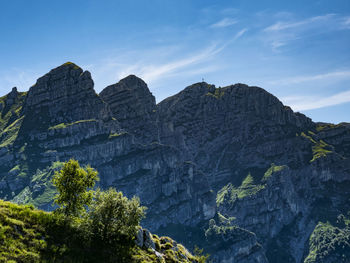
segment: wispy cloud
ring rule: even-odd
[[[234,41],[238,39],[242,36],[243,36],[243,35],[247,30],[247,28],[245,28],[243,29],[236,33],[236,34],[233,39]]]
[[[280,79],[271,81],[268,81],[267,84],[276,85],[287,85],[298,84],[306,82],[316,81],[323,80],[335,80],[346,79],[350,78],[350,70],[345,70],[341,71],[338,71],[328,72],[320,74],[311,75],[297,76]]]
[[[317,109],[341,104],[350,102],[350,90],[347,91],[338,93],[331,96],[324,97],[306,96],[300,96],[286,97],[281,99],[284,103],[290,106],[295,111],[301,111]]]
[[[230,26],[236,24],[238,21],[234,19],[230,18],[223,18],[223,19],[215,23],[210,26],[212,28],[221,28]]]
[[[278,21],[262,29],[263,37],[264,41],[270,44],[271,48],[276,52],[280,51],[280,48],[289,44],[297,40],[305,39],[311,36],[328,33],[339,30],[350,29],[350,21],[349,17],[345,17],[335,14],[326,14],[319,16],[315,16],[303,19],[294,19],[290,16],[284,20],[279,18]]]
[[[7,93],[7,91],[10,92],[12,87],[16,87],[21,91],[26,91],[34,84],[35,84],[37,78],[41,76],[42,75],[38,72],[31,71],[18,68],[14,68],[1,72],[0,73],[0,86],[3,91]]]
[[[300,27],[304,27],[304,26],[322,22],[327,21],[336,15],[332,14],[328,14],[326,15],[320,16],[316,16],[306,19],[298,21],[290,22],[283,22],[279,21],[272,25],[264,29],[264,31],[269,32],[275,31],[279,31],[291,29]]]
[[[207,60],[211,58],[215,55],[219,53],[224,47],[224,46],[213,45],[196,54],[189,57],[176,60],[169,63],[158,65],[150,64],[152,65],[144,65],[138,66],[139,68],[134,70],[139,72],[140,76],[149,82],[153,82],[169,74],[172,74],[189,66],[197,64]]]
[[[182,49],[177,49],[170,47],[160,47],[147,50],[135,50],[131,52],[125,52],[121,56],[119,52],[114,58],[102,59],[90,65],[83,66],[91,71],[97,85],[96,90],[99,91],[108,85],[115,83],[119,80],[131,74],[134,74],[140,77],[153,87],[157,86],[165,80],[169,78],[180,76],[194,76],[200,74],[211,72],[219,70],[219,66],[212,62],[218,54],[232,42],[220,43],[210,45],[196,52],[189,52]]]
[[[345,29],[350,29],[350,17],[345,17],[343,20],[342,25],[343,25]]]

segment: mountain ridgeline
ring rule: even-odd
[[[40,209],[53,210],[51,205],[55,190],[51,182],[52,175],[64,161],[75,158],[82,164],[89,164],[100,172],[100,188],[114,187],[129,197],[139,196],[142,204],[148,207],[146,219],[140,224],[155,233],[169,236],[184,244],[191,250],[196,244],[210,254],[212,262],[350,262],[350,229],[348,217],[350,206],[350,124],[315,123],[303,114],[295,113],[272,95],[261,88],[238,84],[221,88],[202,82],[194,84],[157,104],[146,83],[138,77],[131,75],[104,89],[100,94],[96,94],[90,73],[69,62],[52,70],[41,78],[26,92],[18,92],[15,87],[9,94],[0,98],[0,198],[20,203],[31,203]]]

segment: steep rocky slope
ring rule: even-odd
[[[0,99],[1,122],[0,147],[0,197],[18,202],[31,202],[50,210],[49,203],[54,193],[50,185],[50,177],[61,161],[74,157],[82,163],[89,163],[100,171],[100,186],[105,187],[113,186],[131,196],[137,194],[149,209],[144,225],[157,233],[169,235],[190,247],[198,245],[210,253],[214,262],[278,262],[279,258],[286,262],[302,262],[309,257],[309,239],[319,222],[337,224],[337,216],[349,212],[350,188],[350,125],[346,123],[339,124],[315,123],[302,114],[293,112],[275,97],[261,88],[240,84],[219,88],[204,82],[193,84],[177,94],[157,104],[144,81],[132,75],[105,89],[98,95],[94,91],[90,74],[72,63],[67,63],[45,74],[27,93],[19,93],[15,90]]]

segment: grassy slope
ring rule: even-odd
[[[347,222],[345,227],[339,227],[331,225],[329,222],[325,223],[319,222],[315,228],[309,240],[310,251],[304,262],[306,263],[323,262],[349,262],[350,254],[350,229],[349,222]]]
[[[99,248],[87,246],[82,238],[84,233],[73,223],[68,223],[56,214],[35,209],[29,205],[19,205],[0,200],[0,262],[108,262]],[[111,262],[197,262],[197,258],[191,255],[182,245],[178,244],[168,237],[159,237],[153,234],[153,239],[156,245],[156,250],[163,255],[160,259],[151,249],[142,249],[134,245],[126,246],[122,247],[126,250],[124,259],[115,258]]]

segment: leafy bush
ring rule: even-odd
[[[129,200],[127,197],[123,196],[123,192],[118,192],[111,187],[108,191],[102,191],[98,190],[88,212],[88,223],[93,239],[104,247],[111,248],[118,248],[118,244],[131,244],[138,230],[140,221],[144,216],[145,207],[140,206],[139,198],[135,197]]]

